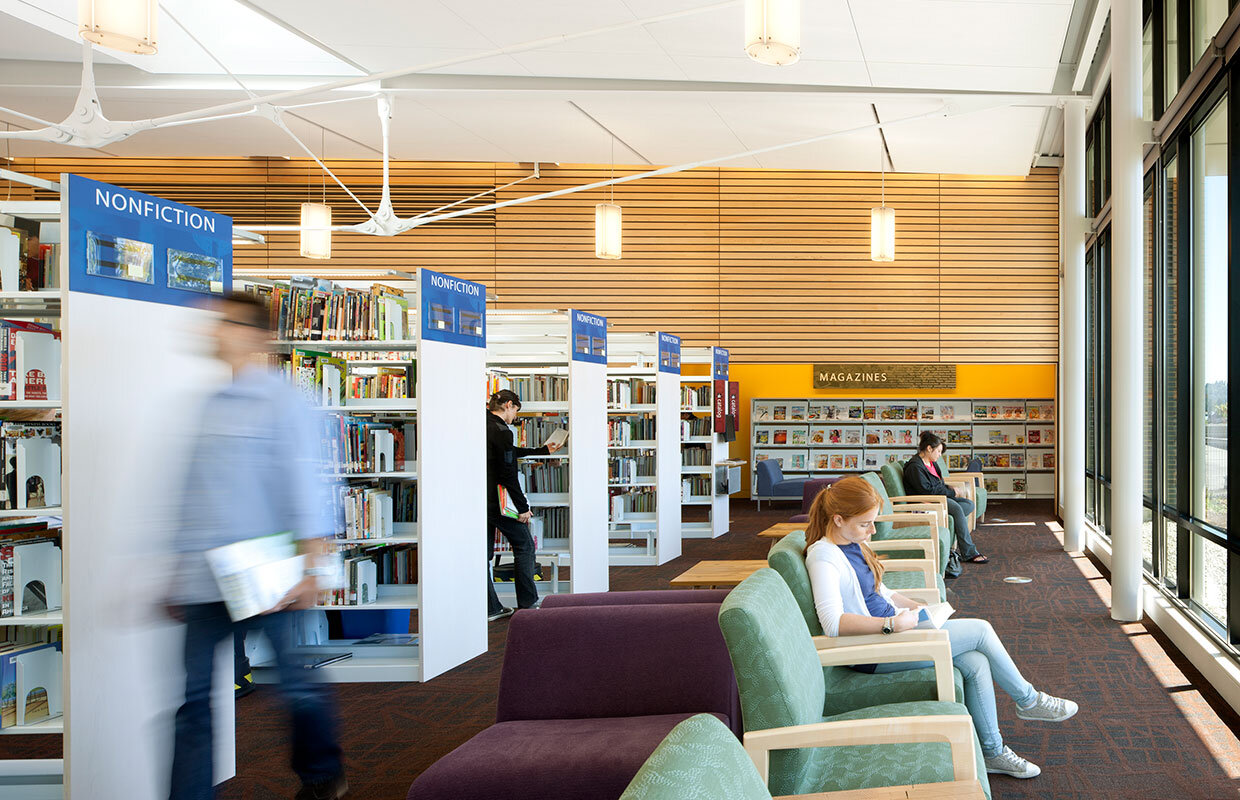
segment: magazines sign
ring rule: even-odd
[[[681,374],[681,342],[680,337],[660,332],[657,334],[659,359],[658,370],[666,373]]]
[[[421,334],[423,339],[467,346],[485,347],[485,313],[486,293],[484,285],[425,269],[420,269],[420,293],[422,328]]]
[[[862,363],[818,363],[813,365],[813,389],[876,389],[899,390],[954,390],[956,386],[956,365],[935,363],[918,364]]]
[[[571,308],[570,313],[570,327],[572,339],[572,360],[606,364],[607,360],[606,349],[606,318]]]

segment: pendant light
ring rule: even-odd
[[[890,262],[895,260],[895,209],[885,206],[885,154],[883,150],[883,140],[880,128],[880,165],[882,188],[882,197],[880,207],[871,209],[871,260],[878,262]]]
[[[595,206],[595,249],[596,257],[601,259],[616,260],[621,259],[622,227],[622,211],[620,206],[614,204],[614,184],[609,186],[610,198],[609,203],[600,203]],[[614,181],[614,135],[611,142],[612,154],[611,176]]]
[[[745,50],[749,57],[758,63],[775,66],[790,65],[799,61],[801,46],[801,17],[800,0],[745,0]]]
[[[300,215],[300,255],[305,258],[318,259],[331,259],[331,227],[332,211],[325,201],[325,177],[326,173],[324,168],[323,173],[323,203],[308,202],[301,204]],[[321,159],[325,154],[325,131],[321,128]]]
[[[156,54],[157,48],[158,0],[79,0],[78,5],[79,34],[83,39],[102,46],[120,51],[143,55]]]

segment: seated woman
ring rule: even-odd
[[[924,431],[920,436],[918,453],[903,466],[903,478],[905,489],[909,495],[937,495],[946,497],[948,511],[954,521],[954,530],[961,558],[972,563],[988,563],[989,559],[978,551],[968,527],[968,516],[974,509],[973,502],[957,494],[954,489],[945,484],[936,462],[942,455],[944,447],[942,439],[932,432]]]
[[[811,580],[815,610],[827,636],[841,636],[901,632],[917,626],[919,604],[882,585],[883,565],[865,543],[872,537],[881,501],[875,490],[862,478],[850,475],[819,493],[811,506],[806,531],[806,564]],[[1023,719],[1057,722],[1071,718],[1079,709],[1075,703],[1038,691],[1022,676],[989,623],[982,619],[948,619],[943,627],[949,635],[954,665],[962,672],[965,698],[984,754],[987,772],[1005,774],[1019,778],[1031,778],[1040,774],[1040,767],[1022,758],[1003,744],[997,721],[994,687],[995,682],[1017,703],[1017,716]],[[931,662],[905,662],[853,666],[855,670],[873,673],[887,673],[933,666]]]

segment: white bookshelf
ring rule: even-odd
[[[391,537],[347,536],[339,530],[333,543],[342,550],[379,553],[390,546],[416,546],[416,583],[378,583],[376,600],[363,604],[319,603],[314,610],[349,614],[363,611],[417,611],[416,644],[382,646],[354,645],[355,639],[333,639],[321,644],[299,644],[312,650],[352,653],[349,659],[315,670],[319,677],[330,682],[426,681],[486,650],[485,602],[463,588],[472,585],[485,560],[485,552],[476,544],[484,524],[483,480],[465,480],[484,471],[485,434],[458,401],[483,381],[485,352],[480,339],[477,346],[441,341],[426,334],[427,274],[421,270],[381,282],[401,289],[408,304],[404,338],[376,340],[277,340],[277,350],[324,352],[344,357],[347,373],[376,366],[415,367],[411,398],[346,398],[343,405],[318,405],[317,412],[414,427],[416,443],[406,442],[404,470],[352,472],[331,464],[323,478],[336,485],[400,488],[414,484],[416,520],[393,520]],[[274,663],[253,664],[256,682],[278,680]],[[350,358],[351,353],[390,352],[400,356],[393,359]],[[338,281],[339,287],[368,290],[369,282]],[[477,495],[472,506],[466,496]]]
[[[1056,457],[1055,401],[1046,399],[936,398],[902,399],[832,398],[784,398],[752,398],[750,420],[751,493],[756,495],[758,460],[778,459],[786,477],[833,477],[877,471],[886,463],[902,463],[914,455],[921,431],[933,431],[943,438],[949,471],[963,471],[972,457],[982,458],[987,490],[993,498],[1053,498]]]
[[[609,585],[606,532],[606,446],[605,367],[592,352],[578,352],[573,333],[581,330],[581,320],[602,321],[598,329],[604,354],[607,346],[606,323],[601,317],[576,310],[518,310],[494,309],[487,311],[488,338],[487,371],[498,388],[516,388],[554,380],[562,390],[553,398],[523,396],[517,428],[542,420],[538,437],[531,436],[519,446],[538,447],[555,427],[564,427],[569,433],[566,447],[554,454],[523,459],[528,464],[555,463],[567,478],[564,491],[541,491],[527,483],[525,492],[536,519],[543,519],[535,561],[552,571],[537,584],[540,596],[550,592],[606,592]],[[503,605],[516,608],[515,582],[499,581],[493,584]],[[512,559],[505,542],[496,550],[502,562]],[[569,579],[559,580],[560,567],[569,567]],[[558,520],[559,531],[553,530],[552,520]]]
[[[0,292],[0,318],[36,322],[63,329],[64,289]],[[0,200],[0,223],[7,227],[17,221],[39,223],[40,243],[56,244],[60,243],[59,203],[15,203]],[[0,618],[0,626],[7,633],[30,633],[25,629],[64,625],[64,606],[45,612],[21,614],[22,590],[14,586],[15,615]],[[55,776],[63,772],[60,758],[10,762],[0,759],[0,795],[6,778],[33,774]],[[59,735],[64,733],[65,719],[63,715],[39,722],[0,729],[0,735]],[[33,410],[60,411],[63,399],[43,400],[0,400],[0,419],[9,420],[9,412]],[[13,521],[20,517],[62,516],[64,506],[0,510],[0,520]],[[65,248],[60,248],[60,262],[54,267],[59,273],[59,285],[65,287]],[[60,379],[63,398],[68,384],[63,346]],[[66,538],[63,529],[48,534],[59,539],[62,552]],[[45,213],[31,214],[33,205],[45,206]],[[61,434],[62,454],[65,443],[63,424]],[[62,667],[62,704],[65,699]],[[65,495],[63,476],[60,494]]]
[[[679,354],[679,338],[657,332],[652,334],[632,333],[612,334],[609,341],[608,383],[618,388],[618,402],[608,404],[608,422],[653,427],[653,437],[609,445],[608,459],[636,458],[639,464],[637,473],[628,480],[608,481],[608,528],[610,563],[618,565],[659,565],[679,556],[681,551],[680,508],[681,460],[679,439],[680,365],[678,357],[675,364],[660,364],[660,339],[664,336],[676,341],[675,350]],[[634,386],[654,387],[654,402],[640,402]]]
[[[721,493],[716,478],[716,465],[729,458],[729,444],[713,431],[714,404],[721,399],[726,406],[726,387],[728,363],[727,351],[713,347],[682,348],[682,364],[700,365],[694,372],[706,370],[705,374],[681,375],[681,441],[682,509],[681,534],[683,538],[716,538],[730,531],[730,501],[727,493]],[[716,397],[715,378],[724,379],[725,393],[722,398]],[[690,492],[684,491],[684,478],[690,478]],[[686,429],[702,428],[706,432],[686,433]],[[692,397],[685,397],[686,388],[692,392]]]

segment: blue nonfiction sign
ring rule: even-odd
[[[574,309],[570,309],[570,330],[572,341],[572,360],[606,364],[607,360],[607,349],[606,318]]]
[[[660,332],[656,334],[658,341],[659,363],[658,367],[659,371],[677,374],[681,373],[681,342],[680,337],[666,333]]]
[[[482,284],[460,279],[423,268],[420,272],[420,293],[422,328],[421,335],[423,339],[461,345],[480,347],[486,347],[485,326],[485,314],[486,292]]]
[[[713,380],[728,380],[729,374],[729,350],[713,346],[712,351],[712,376]]]
[[[204,296],[223,294],[231,289],[232,269],[232,218],[75,175],[67,175],[69,290],[172,305],[197,305]]]

